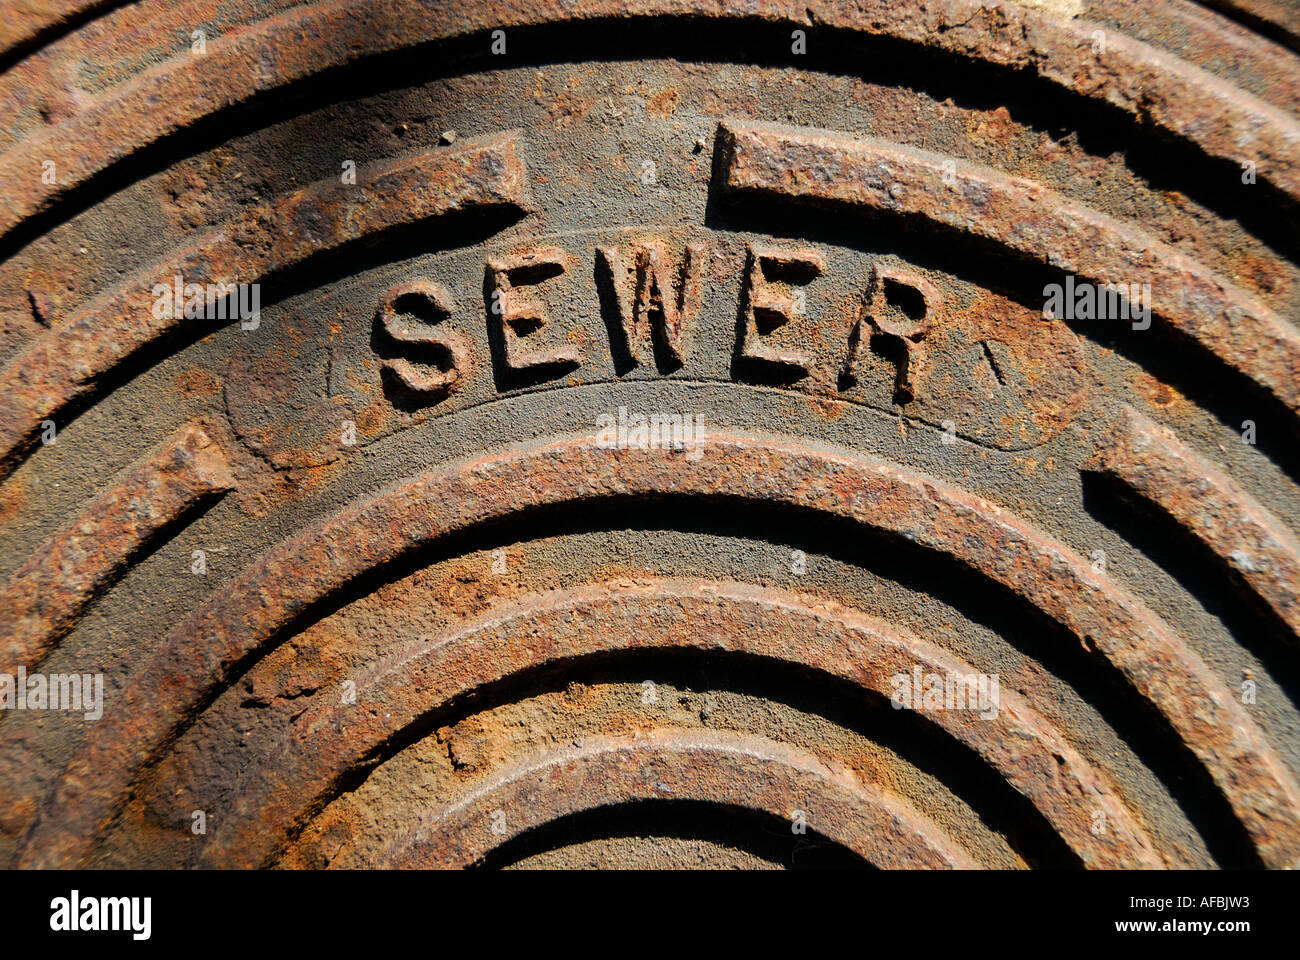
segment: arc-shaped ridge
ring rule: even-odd
[[[1300,60],[1280,51],[1276,30],[1252,30],[1224,13],[1210,10],[1192,0],[1169,0],[1156,4],[1143,0],[1089,0],[1088,17],[1103,24],[1112,23],[1125,33],[1254,93],[1272,105],[1295,117],[1300,109]]]
[[[1102,284],[1149,284],[1152,309],[1177,329],[1265,388],[1295,412],[1300,412],[1300,333],[1257,299],[1179,252],[1132,227],[1066,199],[1035,182],[911,148],[836,133],[724,122],[726,185],[728,189],[840,203],[926,219]]]
[[[178,275],[184,284],[228,286],[259,283],[268,274],[296,265],[309,257],[384,230],[466,209],[503,206],[526,210],[526,182],[519,134],[510,133],[386,162],[358,171],[356,184],[323,180],[262,205],[206,233],[188,247],[144,269],[112,291],[83,306],[70,320],[49,330],[0,371],[0,476],[41,422],[93,387],[96,381],[141,348],[185,323],[184,311],[158,309],[155,285],[172,290]]]
[[[569,502],[633,496],[727,497],[820,512],[886,531],[961,562],[1040,609],[1112,666],[1158,710],[1211,776],[1269,866],[1285,866],[1300,861],[1300,790],[1254,723],[1201,660],[1163,621],[1067,547],[996,505],[894,465],[777,440],[702,433],[694,460],[655,450],[608,450],[594,437],[581,437],[484,456],[404,482],[343,511],[269,552],[171,632],[122,694],[114,712],[95,726],[40,812],[19,862],[27,866],[75,864],[90,854],[96,838],[125,801],[141,766],[154,761],[219,686],[318,601],[357,577],[446,534],[519,511]]]
[[[113,5],[123,0],[19,0],[7,6],[4,17],[0,19],[0,55],[7,55],[16,50],[38,42],[43,36],[69,22],[99,9]]]
[[[1202,5],[1222,13],[1255,29],[1275,35],[1279,41],[1300,53],[1300,24],[1297,20],[1294,5],[1282,0],[1198,0]]]
[[[1218,468],[1183,445],[1170,430],[1151,421],[1126,405],[1113,429],[1100,444],[1088,467],[1117,478],[1144,499],[1158,506],[1219,557],[1226,566],[1235,571],[1289,629],[1292,643],[1300,642],[1300,545],[1285,525]]]
[[[804,811],[809,827],[881,868],[973,869],[977,864],[942,829],[892,793],[830,768],[807,753],[758,737],[742,737],[718,733],[656,732],[632,739],[593,739],[580,748],[561,749],[506,771],[465,798],[425,819],[382,851],[379,866],[390,868],[467,867],[506,841],[562,817],[611,805],[650,800],[696,801],[754,810],[788,821],[796,810]]]
[[[216,40],[203,57],[175,57],[118,86],[100,103],[25,140],[0,156],[0,168],[10,172],[8,188],[0,203],[0,236],[122,158],[212,113],[239,104],[267,90],[370,57],[431,42],[478,34],[493,30],[604,18],[709,15],[806,27],[812,24],[901,40],[945,54],[1030,71],[1068,91],[1108,103],[1136,119],[1191,142],[1212,158],[1256,162],[1259,175],[1292,197],[1300,198],[1300,124],[1278,109],[1193,66],[1115,32],[1100,52],[1095,52],[1091,24],[1061,20],[1018,5],[977,0],[805,0],[796,5],[779,0],[757,0],[734,10],[703,0],[646,0],[616,4],[608,0],[572,0],[559,11],[549,5],[446,5],[445,16],[422,0],[397,0],[362,8],[350,0],[338,0],[285,13]],[[57,183],[44,184],[39,163],[50,156],[62,159]]]
[[[332,796],[332,788],[350,771],[373,760],[377,750],[420,717],[465,694],[550,663],[598,654],[660,648],[739,653],[821,671],[889,700],[895,676],[911,676],[914,669],[948,678],[976,678],[974,667],[896,627],[882,624],[830,603],[736,583],[659,580],[633,587],[588,586],[517,601],[434,641],[422,640],[388,656],[369,673],[356,679],[356,703],[325,702],[308,708],[263,754],[274,763],[255,764],[202,850],[201,866],[252,868],[265,864],[292,831]],[[1012,788],[1028,798],[1087,868],[1149,868],[1165,866],[1144,831],[1108,782],[1044,719],[1015,694],[1001,691],[984,712],[965,700],[956,709],[924,711],[926,717],[997,770]],[[1099,836],[1091,830],[1098,812],[1104,815],[1109,829]]]
[[[143,545],[202,501],[235,486],[224,454],[197,423],[186,423],[163,448],[147,460],[132,467],[129,472],[96,498],[71,524],[44,543],[0,590],[0,662],[8,667],[33,666],[61,636],[98,589],[120,570]]]

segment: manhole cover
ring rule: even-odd
[[[715,4],[688,0],[499,4],[142,1],[21,6],[0,31],[0,317],[0,578],[0,861],[18,866],[1283,867],[1299,860],[1300,406],[1300,63],[1293,3],[1085,0]]]

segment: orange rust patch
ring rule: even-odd
[[[1289,285],[1284,270],[1278,262],[1272,259],[1243,253],[1234,262],[1234,278],[1248,288],[1268,297],[1282,296],[1286,293]]]
[[[839,400],[819,397],[811,397],[810,402],[811,407],[816,414],[825,420],[832,421],[837,419],[849,409],[849,405]]]
[[[8,525],[12,523],[26,500],[23,483],[17,478],[12,478],[0,488],[0,525]]]
[[[647,109],[651,114],[662,117],[670,116],[676,112],[678,105],[679,95],[676,88],[671,86],[662,90],[647,101]]]
[[[221,391],[221,383],[217,376],[210,371],[199,367],[193,367],[177,375],[175,382],[178,390],[183,397],[192,398],[215,396]]]
[[[1143,371],[1139,370],[1134,372],[1128,379],[1136,393],[1140,396],[1150,405],[1157,408],[1165,408],[1173,406],[1186,404],[1186,399],[1176,389]]]
[[[1009,112],[1004,105],[993,110],[989,117],[974,120],[970,123],[971,133],[974,138],[981,140],[992,140],[1002,142],[1010,141],[1018,132],[1018,127],[1012,122]]]

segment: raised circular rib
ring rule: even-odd
[[[142,348],[187,322],[182,309],[159,310],[155,287],[171,291],[176,284],[221,285],[233,293],[237,285],[258,284],[269,274],[297,265],[308,258],[397,226],[460,211],[498,207],[526,209],[522,148],[517,134],[502,134],[448,149],[388,161],[357,172],[357,182],[321,181],[257,207],[210,232],[79,309],[69,320],[48,331],[0,370],[0,476],[13,468],[16,456],[43,420],[94,388],[97,381]],[[225,318],[225,297],[218,303]]]
[[[628,588],[591,587],[539,596],[506,607],[450,635],[400,649],[356,681],[357,703],[314,705],[295,721],[283,740],[260,747],[268,763],[255,765],[203,850],[202,863],[213,867],[260,866],[307,816],[328,799],[343,776],[372,759],[378,749],[415,720],[454,699],[519,673],[580,657],[659,648],[738,653],[820,670],[888,700],[894,678],[920,668],[924,674],[964,679],[977,676],[976,669],[908,633],[827,603],[735,583],[665,581]],[[1013,693],[1001,693],[993,711],[928,711],[926,717],[998,770],[1011,787],[1028,797],[1084,864],[1091,867],[1163,867],[1141,826],[1109,785],[1054,728]],[[1105,834],[1092,831],[1100,812],[1109,825]]]
[[[1264,387],[1295,412],[1300,413],[1300,333],[1260,301],[1179,252],[1136,229],[1058,195],[1034,181],[974,167],[937,154],[843,134],[726,122],[721,130],[725,141],[725,183],[730,190],[832,202],[904,215],[914,215],[1103,284],[1149,284],[1152,308],[1174,328]]]
[[[1103,439],[1090,466],[1112,476],[1161,509],[1214,552],[1225,566],[1234,571],[1288,628],[1291,644],[1300,644],[1300,545],[1282,521],[1275,517],[1218,468],[1183,445],[1171,431],[1156,424],[1125,405],[1112,432]]]
[[[634,496],[690,496],[773,502],[827,514],[881,529],[958,560],[1038,607],[1117,669],[1137,693],[1150,701],[1210,774],[1268,865],[1288,865],[1300,857],[1300,794],[1285,767],[1245,712],[1195,653],[1148,608],[1096,572],[1070,548],[987,501],[890,464],[779,441],[707,433],[698,437],[699,459],[666,456],[659,451],[604,449],[590,436],[487,456],[425,475],[357,504],[271,552],[170,634],[126,690],[118,710],[95,727],[40,814],[22,858],[27,866],[80,863],[128,794],[140,766],[153,760],[218,685],[315,603],[358,577],[437,537],[510,513],[568,502]]]
[[[386,52],[497,29],[615,17],[710,15],[807,27],[812,23],[914,43],[942,53],[1013,69],[1028,69],[1069,91],[1107,103],[1141,121],[1188,140],[1210,157],[1257,164],[1260,175],[1290,196],[1300,199],[1300,125],[1281,111],[1212,76],[1117,33],[1096,53],[1089,23],[1063,21],[1010,3],[991,7],[980,0],[909,0],[858,0],[847,7],[832,0],[811,0],[794,8],[778,0],[764,0],[736,11],[696,0],[646,0],[630,5],[601,0],[577,0],[558,12],[544,3],[523,11],[516,7],[439,5],[403,0],[365,8],[343,0],[290,11],[214,43],[204,56],[172,59],[113,89],[105,100],[0,155],[0,168],[15,172],[0,208],[0,236],[124,157],[210,114],[241,103],[266,90]],[[50,155],[64,158],[56,184],[44,183],[39,162]],[[304,36],[313,38],[306,48],[297,41]]]
[[[1282,866],[1299,859],[1300,712],[1294,659],[1300,582],[1296,228],[1300,69],[1281,3],[1197,0],[908,0],[720,5],[693,0],[458,6],[440,1],[254,0],[52,0],[0,28],[0,422],[0,649],[0,862],[112,867],[369,865],[397,832],[526,768],[567,775],[547,751],[645,731],[726,730],[770,741],[809,761],[898,795],[984,866]],[[694,866],[818,861],[772,809],[742,817],[728,800],[659,804],[623,783],[592,807],[516,822],[511,809],[488,862],[630,863],[668,837]],[[443,203],[414,172],[374,202],[372,174],[455,162],[468,146],[514,140],[515,171],[483,152],[482,199],[413,229],[409,207]],[[1038,320],[1049,283],[1149,282],[1155,324]],[[264,324],[248,336],[209,314],[157,323],[152,285],[263,282]],[[576,439],[624,408],[652,424],[666,413],[709,422],[717,450],[613,452]],[[883,698],[908,664],[953,689],[972,664],[1003,679],[998,712],[891,710]],[[22,667],[48,692],[103,672],[103,716],[22,695]],[[728,150],[749,134],[773,162],[742,169]],[[316,213],[276,205],[309,195],[330,198]],[[57,419],[58,445],[36,446],[38,423]],[[560,356],[574,369],[516,369]],[[519,185],[488,197],[498,173]]]
[[[71,524],[40,547],[0,590],[0,664],[30,667],[57,641],[93,596],[155,536],[205,500],[233,488],[235,483],[224,455],[199,424],[186,424],[158,453],[133,468],[86,507]]]
[[[1273,35],[1292,49],[1300,52],[1300,24],[1297,20],[1295,5],[1287,0],[1199,0],[1204,6],[1225,13],[1242,22],[1257,27],[1263,27],[1265,32]]]
[[[42,38],[74,21],[98,10],[122,2],[122,0],[13,0],[6,7],[4,18],[0,18],[0,55],[9,55],[40,42]]]
[[[951,837],[901,799],[876,786],[862,783],[848,773],[835,771],[801,751],[755,737],[657,731],[634,739],[590,741],[580,748],[559,750],[503,773],[473,793],[429,817],[393,841],[378,866],[401,868],[469,867],[504,842],[562,817],[616,804],[657,800],[696,801],[754,810],[788,821],[796,810],[805,811],[810,828],[882,868],[968,869],[976,865]]]
[[[1145,0],[1088,0],[1087,16],[1104,28],[1116,26],[1124,33],[1159,48],[1225,80],[1247,88],[1280,109],[1295,115],[1300,108],[1300,69],[1279,47],[1280,39],[1274,31],[1253,32],[1222,13],[1217,13],[1191,0],[1166,0],[1160,4]]]

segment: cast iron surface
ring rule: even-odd
[[[0,864],[29,867],[1294,867],[1300,859],[1300,12],[1292,0],[845,0],[838,2],[295,0],[8,1],[0,4],[0,685]],[[17,702],[31,678],[103,675],[102,717]],[[1079,290],[1125,283],[1133,315],[1046,308],[1052,284]],[[187,283],[258,290],[258,318],[238,295],[186,312]],[[972,710],[942,696],[960,677],[996,681],[997,701]],[[900,703],[903,680],[941,695]]]

